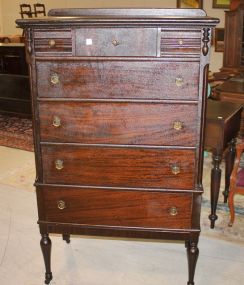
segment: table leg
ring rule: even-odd
[[[223,191],[224,199],[224,203],[226,203],[228,198],[230,182],[230,178],[233,168],[235,156],[236,148],[236,139],[232,139],[229,145],[229,149],[227,155],[226,154],[225,169],[225,190]]]
[[[217,152],[213,152],[213,167],[211,171],[211,213],[209,216],[209,218],[211,222],[211,228],[214,228],[215,224],[216,219],[217,221],[218,216],[216,215],[216,211],[218,200],[220,187],[221,175],[220,163],[222,159],[222,153],[220,154]]]

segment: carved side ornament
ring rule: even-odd
[[[26,32],[27,41],[26,39],[27,49],[28,53],[31,54],[32,52],[31,39],[32,33],[31,35],[31,30],[29,27]]]
[[[204,56],[206,56],[208,54],[209,50],[209,44],[208,46],[210,39],[210,28],[204,28],[203,31],[203,38],[202,40],[204,44],[203,43],[202,51]]]

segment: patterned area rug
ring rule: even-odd
[[[29,151],[33,151],[32,124],[31,119],[22,118],[9,116],[0,114],[0,145],[9,147],[16,148]]]

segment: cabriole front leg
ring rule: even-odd
[[[46,272],[45,275],[45,284],[49,284],[52,279],[51,264],[51,241],[48,234],[42,234],[42,237],[40,243],[44,259]]]
[[[198,244],[198,240],[188,240],[190,241],[186,241],[185,245],[186,245],[187,252],[188,266],[188,272],[189,278],[187,284],[188,285],[194,285],[194,278],[196,265],[199,254],[199,250],[197,246]]]

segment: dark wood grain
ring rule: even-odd
[[[39,61],[37,67],[38,89],[38,96],[60,98],[64,97],[71,98],[106,98],[113,99],[120,98],[124,99],[128,98],[133,99],[166,99],[197,100],[198,96],[199,62],[175,62],[171,63],[167,62],[137,61],[103,61],[85,61],[79,62],[75,61],[65,62]],[[50,82],[52,73],[56,73],[59,77],[59,83],[55,85]],[[176,84],[176,77],[182,77],[184,83],[179,88]]]
[[[75,54],[78,56],[141,56],[156,57],[157,53],[157,28],[132,28],[134,29],[122,28],[111,29],[103,28],[83,28],[81,29],[76,29],[76,37]],[[90,40],[90,44],[86,44],[88,39]],[[115,45],[112,41],[116,41]]]
[[[239,72],[244,70],[244,62],[243,53],[244,49],[243,42],[243,26],[244,22],[243,21],[243,17],[244,13],[243,4],[236,9],[231,11],[225,11],[225,24],[224,47],[223,62],[223,66],[221,70],[224,72],[234,73]]]
[[[201,179],[206,90],[207,82],[206,77],[209,61],[210,29],[216,25],[217,19],[206,17],[204,11],[196,9],[60,9],[49,12],[53,17],[17,20],[18,25],[25,29],[27,58],[31,68],[31,82],[33,101],[35,146],[37,169],[37,178],[36,182],[40,233],[47,238],[48,233],[58,233],[63,235],[78,234],[116,237],[151,238],[186,240],[188,247],[189,269],[189,284],[195,284],[193,279],[198,252],[197,243],[200,231],[200,213],[202,186]],[[171,124],[176,120],[182,122],[183,127],[176,131]],[[58,116],[61,121],[60,126],[52,126],[54,116]],[[55,164],[57,159],[62,160],[57,170]],[[46,272],[49,264],[46,257]]]
[[[151,18],[154,17],[179,16],[183,17],[184,16],[206,16],[206,14],[203,10],[197,9],[180,9],[182,10],[174,9],[164,9],[160,8],[156,9],[146,8],[142,9],[130,8],[131,9],[122,8],[118,9],[114,8],[98,8],[94,9],[78,8],[61,8],[57,9],[51,9],[48,13],[49,16],[56,16],[54,17],[60,16],[67,17],[67,16],[71,17],[78,16],[96,16],[100,18],[104,16],[106,17],[111,16],[115,17],[116,15],[118,18],[125,17],[129,17],[136,18],[147,17]]]
[[[64,142],[91,143],[126,144],[141,145],[176,145],[195,146],[197,142],[197,106],[193,104],[173,104],[141,103],[115,103],[111,102],[95,103],[66,102],[39,102],[41,141]],[[60,120],[60,127],[53,126],[53,121],[56,115]],[[182,129],[178,130],[174,129],[174,122],[182,122]],[[171,114],[166,117],[165,114]]]
[[[242,111],[242,104],[233,103],[229,102],[222,101],[224,102],[209,100],[207,106],[207,120],[206,129],[205,146],[206,148],[215,149],[219,152],[223,152],[227,147],[228,143],[234,138],[236,137],[240,129],[240,123]]]
[[[226,102],[208,100],[207,109],[206,131],[205,142],[205,148],[210,150],[213,154],[213,167],[211,173],[211,213],[209,217],[211,222],[211,228],[214,228],[215,222],[217,218],[216,212],[219,194],[221,177],[221,172],[220,163],[222,160],[223,154],[227,153],[226,157],[225,182],[225,189],[224,194],[225,200],[228,195],[228,191],[230,178],[230,174],[232,170],[233,164],[233,160],[235,139],[239,131],[240,127],[240,122],[242,110],[242,105]],[[231,142],[232,147],[228,149]]]
[[[75,146],[69,145],[42,145],[42,154],[43,166],[45,170],[44,179],[44,183],[69,183],[85,185],[102,186],[146,187],[192,189],[194,188],[195,151],[191,150],[173,150],[129,148],[101,147]],[[55,162],[58,158],[64,162],[64,168],[60,170],[55,169]],[[171,168],[175,164],[180,167],[180,173],[176,175],[173,174]]]
[[[176,30],[178,31],[166,30],[162,29],[161,34],[161,54],[173,52],[174,53],[199,53],[201,46],[201,40],[200,36],[201,30],[184,31],[184,30],[180,31]]]
[[[65,188],[53,188],[44,187],[43,190],[46,218],[47,221],[53,222],[76,223],[86,225],[104,225],[128,227],[133,227],[181,229],[189,229],[191,226],[191,213],[192,193],[168,193],[158,192],[136,191],[123,191],[87,189]],[[58,209],[57,204],[60,199],[64,201],[66,206],[63,210]],[[174,216],[170,215],[170,210],[173,206],[177,208],[177,214]]]

